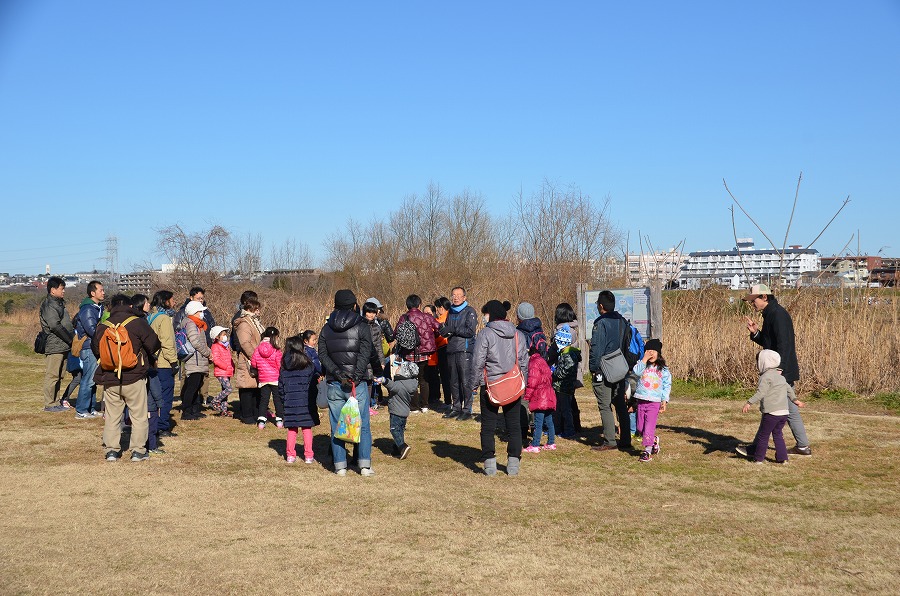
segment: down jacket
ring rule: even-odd
[[[270,383],[277,383],[279,379],[280,370],[282,358],[282,351],[275,348],[271,343],[268,338],[262,340],[254,352],[249,365],[257,369],[257,379],[260,385]]]
[[[234,363],[233,363],[230,349],[218,341],[214,341],[211,349],[212,359],[214,366],[214,377],[232,377],[234,374]]]
[[[182,325],[186,333],[188,340],[196,351],[188,358],[184,362],[184,373],[187,375],[195,373],[201,373],[208,376],[209,370],[209,360],[211,353],[209,346],[207,345],[205,332],[201,332],[197,325],[190,317],[186,316],[182,321]]]
[[[552,385],[552,374],[548,364],[539,353],[535,352],[529,357],[527,384],[523,399],[528,402],[530,411],[551,411],[556,409],[556,395]]]
[[[365,320],[354,310],[334,310],[319,334],[318,354],[328,382],[353,380],[355,383],[366,379],[368,365],[375,354],[370,329]]]
[[[436,347],[435,336],[441,326],[434,317],[423,312],[417,308],[413,308],[399,318],[398,324],[405,320],[411,320],[416,327],[419,335],[420,344],[411,359],[415,361],[427,360],[427,355],[436,351]]]
[[[90,345],[91,341],[101,317],[102,307],[93,301],[90,297],[86,297],[82,302],[75,317],[75,329],[79,337],[85,338],[85,342],[82,346],[82,350],[90,350]]]
[[[304,428],[309,428],[319,425],[320,420],[316,402],[311,390],[316,386],[316,374],[314,366],[307,366],[306,368],[295,370],[282,370],[278,382],[278,392],[283,401],[285,414],[284,425],[289,428],[299,427]]]
[[[484,376],[486,371],[489,380],[495,380],[511,370],[517,361],[527,383],[528,371],[528,353],[527,340],[522,332],[516,330],[514,325],[510,321],[503,320],[490,322],[476,336],[472,365],[469,375],[467,387],[478,387],[484,384]],[[515,339],[518,335],[518,354],[515,353]]]

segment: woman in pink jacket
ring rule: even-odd
[[[534,429],[532,443],[523,450],[529,453],[538,453],[541,449],[541,441],[545,427],[548,437],[548,441],[543,450],[555,450],[555,430],[553,418],[553,413],[556,408],[556,395],[552,385],[552,373],[547,363],[538,352],[534,351],[529,358],[528,375],[526,390],[523,399],[528,402],[530,411],[534,414]]]
[[[270,398],[274,396],[275,406],[275,420],[277,428],[283,428],[284,404],[277,390],[281,364],[283,354],[277,343],[279,332],[277,328],[267,327],[262,333],[260,343],[255,350],[250,363],[252,375],[254,372],[260,388],[260,396],[257,406],[257,424],[259,429],[265,429]]]

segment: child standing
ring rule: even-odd
[[[646,342],[643,358],[633,367],[633,371],[639,378],[634,396],[637,404],[637,414],[636,427],[642,438],[642,445],[644,450],[640,457],[640,462],[648,462],[652,460],[652,455],[660,452],[659,437],[655,435],[657,420],[660,412],[665,412],[670,398],[671,386],[671,374],[662,355],[662,342],[658,339],[652,339]]]
[[[743,414],[749,412],[752,405],[758,403],[762,416],[753,446],[752,457],[755,463],[764,463],[770,435],[775,443],[776,462],[782,464],[788,462],[788,454],[782,431],[788,417],[788,399],[800,407],[806,405],[797,399],[795,392],[782,375],[780,370],[781,358],[777,352],[768,349],[760,351],[757,358],[760,378],[757,392],[749,399],[742,409]],[[737,452],[744,456],[750,456],[748,448],[738,448]]]
[[[399,360],[397,356],[391,355],[391,378],[382,377],[378,379],[389,390],[389,400],[388,404],[390,431],[395,442],[394,453],[401,460],[407,457],[411,448],[405,441],[405,431],[407,419],[410,414],[411,402],[419,386],[418,378],[419,374],[419,366],[411,361]]]
[[[257,404],[257,424],[259,429],[264,429],[267,419],[267,414],[270,398],[274,397],[275,405],[275,423],[278,428],[283,428],[284,404],[277,390],[281,363],[283,355],[277,342],[279,331],[274,327],[267,327],[261,335],[261,341],[253,353],[250,364],[251,372],[256,371],[256,376],[260,391],[259,400]]]
[[[552,374],[548,364],[537,350],[533,350],[529,359],[527,384],[523,399],[528,402],[529,408],[534,416],[534,430],[531,444],[523,450],[529,453],[538,453],[541,449],[541,441],[545,427],[548,437],[547,443],[542,449],[547,450],[555,450],[555,428],[553,418],[553,413],[556,408],[557,400],[552,385]]]
[[[568,323],[564,323],[557,328],[554,336],[555,350],[550,349],[556,361],[552,369],[553,388],[556,395],[557,411],[558,415],[553,417],[560,420],[560,436],[567,439],[574,438],[576,433],[573,415],[573,406],[579,364],[582,358],[580,349],[573,345],[573,333]]]
[[[212,359],[214,364],[214,375],[221,385],[221,392],[211,399],[210,406],[216,411],[219,416],[229,416],[228,405],[228,397],[232,391],[231,379],[234,374],[234,365],[231,354],[228,329],[221,326],[214,326],[209,334],[213,341],[211,348]]]
[[[296,460],[296,444],[299,427],[302,431],[305,463],[310,464],[314,463],[313,441],[312,428],[321,422],[312,392],[316,385],[318,376],[301,335],[286,339],[281,369],[278,382],[278,398],[283,404],[285,426],[288,428],[286,444],[286,461],[293,464]]]

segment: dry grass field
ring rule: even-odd
[[[704,399],[676,392],[670,410],[661,416],[662,453],[649,464],[638,463],[637,456],[618,452],[592,453],[587,446],[596,440],[599,415],[589,392],[578,393],[587,432],[553,453],[525,454],[519,478],[481,476],[476,465],[479,443],[477,422],[446,422],[435,414],[412,416],[407,432],[413,452],[407,461],[392,460],[386,412],[374,417],[374,478],[334,476],[325,461],[327,424],[316,429],[316,465],[286,464],[283,459],[285,433],[271,427],[262,432],[223,418],[182,423],[164,448],[169,452],[141,463],[102,461],[101,420],[75,421],[72,415],[40,413],[42,360],[21,343],[22,327],[0,324],[0,593],[89,593],[516,594],[561,593],[784,594],[896,593],[900,568],[900,517],[897,452],[900,445],[900,420],[864,401],[814,401],[804,414],[815,453],[811,458],[792,457],[788,466],[750,464],[732,454],[733,446],[754,434],[759,414],[741,415],[738,401]]]

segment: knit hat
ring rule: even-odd
[[[565,324],[556,330],[554,338],[556,345],[560,350],[571,345],[572,343],[572,335],[570,325]]]
[[[201,303],[203,302],[195,301],[190,301],[185,307],[185,314],[189,316],[194,315],[207,309],[208,308]]]
[[[535,310],[533,305],[527,302],[523,302],[518,305],[517,310],[517,315],[520,320],[525,320],[530,319],[535,317]]]
[[[768,369],[778,368],[781,362],[781,358],[779,353],[772,350],[765,349],[758,353],[758,367],[760,374],[764,373]]]
[[[658,355],[662,355],[662,348],[663,346],[661,340],[653,338],[655,339],[650,339],[646,341],[644,347],[645,351],[650,350],[656,351]]]
[[[497,300],[490,300],[483,306],[482,311],[483,314],[488,314],[491,321],[503,320],[506,318],[508,310],[508,303],[504,304]]]
[[[341,310],[346,310],[351,308],[357,303],[357,299],[352,291],[348,289],[337,290],[335,294],[334,303],[335,308]]]

